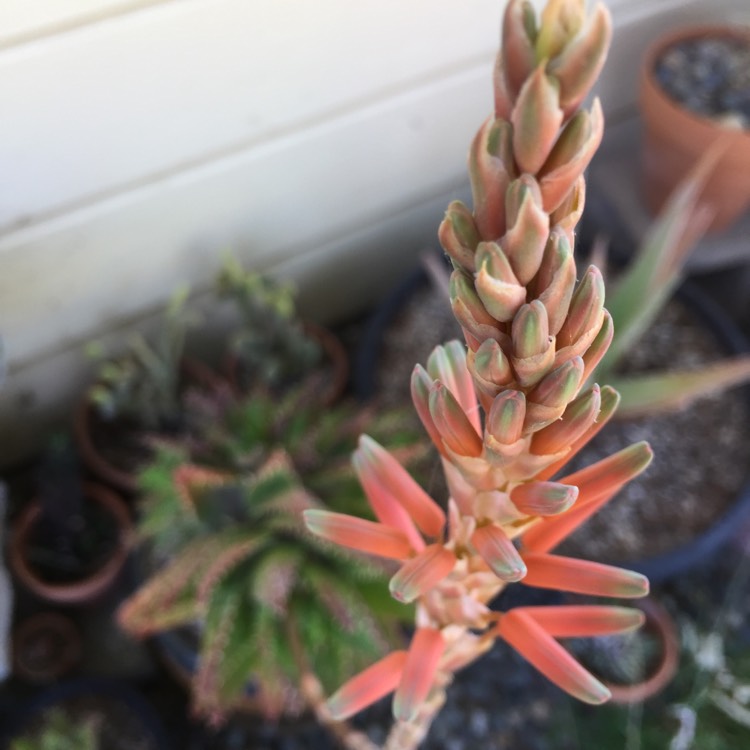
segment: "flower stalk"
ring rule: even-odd
[[[509,0],[494,77],[495,113],[479,129],[468,153],[473,209],[455,201],[449,207],[437,234],[453,265],[450,287],[451,304],[466,340],[437,347],[424,367],[416,365],[411,381],[415,409],[440,455],[450,495],[446,512],[413,481],[386,450],[364,435],[353,462],[378,522],[344,521],[318,510],[305,511],[308,529],[345,546],[397,560],[402,564],[389,582],[395,599],[417,603],[416,630],[408,650],[394,652],[345,684],[327,703],[332,716],[342,720],[392,691],[395,725],[384,747],[411,750],[425,737],[455,672],[483,655],[498,638],[513,647],[562,689],[595,705],[609,699],[608,689],[571,657],[556,638],[628,631],[642,623],[641,613],[615,606],[521,607],[497,614],[488,605],[506,585],[520,580],[546,588],[620,598],[645,596],[649,583],[643,576],[614,567],[555,555],[552,549],[648,465],[652,453],[646,444],[636,444],[579,472],[564,475],[564,466],[606,425],[619,400],[612,388],[584,384],[612,340],[612,321],[604,306],[605,286],[598,268],[591,266],[577,283],[573,252],[575,229],[585,202],[584,171],[602,138],[603,116],[597,99],[588,111],[579,109],[604,63],[611,33],[610,16],[601,3],[586,17],[582,0],[550,0],[538,23],[530,2]]]

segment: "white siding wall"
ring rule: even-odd
[[[231,248],[248,263],[294,277],[300,285],[309,315],[325,319],[365,306],[411,262],[420,246],[431,242],[446,202],[465,188],[465,154],[470,137],[491,106],[490,72],[502,9],[496,0],[97,0],[0,0],[0,333],[4,337],[9,373],[0,397],[0,463],[22,456],[40,432],[38,424],[56,419],[85,378],[82,344],[152,315],[179,281],[189,281],[198,294],[206,289],[225,249]],[[608,113],[622,112],[633,104],[638,56],[648,40],[675,18],[699,20],[741,11],[747,1],[616,0],[613,5],[617,37],[600,92]]]

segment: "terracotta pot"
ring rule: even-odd
[[[726,37],[750,41],[750,28],[730,26],[699,26],[680,30],[661,37],[647,50],[641,72],[640,89],[640,106],[645,128],[645,138],[642,159],[642,175],[643,189],[647,205],[653,213],[657,213],[670,193],[707,150],[721,138],[727,138],[727,149],[720,158],[702,193],[702,199],[715,213],[708,231],[720,231],[727,227],[750,206],[750,130],[734,130],[721,126],[711,119],[689,111],[665,93],[654,77],[655,64],[666,49],[682,41],[703,37]]]
[[[74,412],[72,430],[77,448],[86,467],[98,478],[120,492],[128,496],[136,494],[138,489],[137,472],[117,466],[104,456],[92,437],[92,422],[96,419],[95,408],[88,398],[84,397],[78,404]],[[218,392],[229,387],[225,379],[200,361],[184,357],[180,366],[182,377],[187,384],[194,384],[199,388],[208,392]]]
[[[24,619],[15,628],[13,634],[13,670],[15,675],[29,682],[41,684],[51,683],[64,676],[79,663],[82,655],[82,640],[79,630],[69,618],[57,612],[43,611]]]
[[[133,531],[133,526],[127,506],[117,494],[105,487],[91,483],[85,483],[83,489],[85,501],[97,503],[109,513],[118,528],[117,543],[115,548],[101,567],[87,578],[78,581],[61,583],[46,581],[28,561],[28,548],[36,525],[42,516],[43,509],[38,499],[28,503],[14,523],[8,550],[10,567],[19,581],[27,588],[41,598],[60,604],[80,604],[96,598],[109,588],[122,569],[128,555]]]
[[[346,350],[338,337],[325,327],[306,321],[303,325],[306,335],[319,344],[323,351],[324,358],[332,373],[320,397],[323,405],[329,406],[337,402],[342,396],[347,386],[349,375],[349,360]],[[241,361],[233,352],[227,355],[225,369],[227,378],[236,394],[241,395],[244,389],[241,382]]]
[[[635,603],[647,615],[643,630],[650,632],[657,637],[660,649],[658,664],[642,682],[627,685],[605,682],[611,693],[613,702],[621,704],[630,704],[642,702],[664,690],[674,677],[679,666],[680,640],[676,624],[665,607],[653,598],[646,598]]]

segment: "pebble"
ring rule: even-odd
[[[750,129],[750,43],[744,43],[737,39],[691,39],[684,41],[665,51],[656,64],[654,75],[659,84],[670,97],[697,114],[717,120],[728,127]]]

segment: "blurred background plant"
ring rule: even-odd
[[[120,419],[129,421],[144,429],[171,432],[179,428],[181,420],[181,412],[179,400],[180,368],[188,329],[199,321],[197,315],[186,307],[189,291],[188,287],[181,287],[172,295],[154,340],[150,342],[138,332],[131,335],[127,352],[121,356],[110,358],[98,342],[91,343],[87,348],[88,355],[99,364],[96,381],[89,391],[89,396],[101,417],[109,421]]]
[[[277,398],[261,385],[239,403],[196,395],[192,402],[193,434],[202,435],[188,446],[160,443],[154,458],[141,475],[142,504],[139,531],[147,552],[148,581],[120,608],[119,621],[128,632],[139,637],[184,626],[191,627],[199,653],[199,666],[191,681],[195,712],[216,722],[241,703],[249,682],[257,689],[258,706],[268,717],[297,712],[306,699],[299,692],[300,678],[315,675],[329,691],[356,665],[363,666],[398,640],[399,626],[414,614],[392,600],[385,585],[391,566],[334,547],[312,536],[302,525],[302,510],[325,507],[345,512],[360,512],[366,505],[349,460],[363,426],[402,445],[403,458],[416,457],[424,450],[402,428],[398,413],[373,414],[345,404],[323,409],[305,384]]]
[[[320,362],[322,354],[320,346],[306,332],[296,313],[293,287],[273,280],[258,273],[245,271],[235,258],[228,257],[217,279],[218,296],[235,304],[241,316],[241,326],[230,339],[230,351],[240,361],[242,386],[257,382],[270,387],[278,386],[294,381],[310,371]]]
[[[32,732],[11,742],[9,750],[99,750],[98,735],[98,726],[100,717],[93,716],[83,720],[77,720],[67,715],[63,710],[55,709],[46,713],[41,720],[41,725],[34,728]]]
[[[610,384],[620,393],[621,400],[617,415],[622,418],[678,409],[687,405],[701,396],[750,380],[750,354],[736,357],[696,369],[622,374],[621,370],[628,360],[628,353],[635,348],[643,335],[654,322],[686,276],[685,263],[709,225],[714,213],[700,203],[701,190],[722,152],[722,143],[705,154],[676,188],[649,229],[626,267],[608,287],[607,307],[614,321],[614,336],[610,347],[591,376],[590,381]],[[606,267],[606,248],[602,245],[594,253],[596,263]]]

